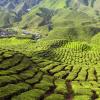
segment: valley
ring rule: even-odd
[[[0,3],[0,100],[100,100],[100,0],[1,0]]]
[[[99,80],[100,74],[99,76],[100,67],[99,69],[100,61],[100,48],[95,48],[99,45],[92,45],[85,42],[69,42],[69,41],[65,39],[43,40],[35,42],[34,40],[26,39],[21,39],[11,38],[7,39],[3,38],[1,39],[0,40],[0,71],[0,99],[9,100],[25,100],[37,100],[68,100],[85,100],[95,100],[99,100],[100,96]]]

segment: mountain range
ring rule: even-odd
[[[0,0],[0,13],[1,11],[0,17],[3,15],[1,14],[5,15],[1,21],[3,22],[0,24],[1,28],[2,26],[6,26],[6,27],[10,25],[15,21],[20,21],[22,16],[26,13],[30,11],[32,7],[39,3],[41,1],[39,0]],[[8,21],[7,23],[5,20],[6,18]]]
[[[0,26],[6,27],[11,26],[16,27],[22,29],[28,30],[34,32],[38,32],[44,35],[44,36],[48,36],[50,38],[56,38],[61,37],[63,36],[64,38],[69,36],[75,38],[73,39],[80,38],[85,38],[85,39],[92,36],[100,31],[100,0],[1,0],[0,3],[1,10],[0,10],[1,23]],[[1,17],[3,14],[4,16],[5,17]]]

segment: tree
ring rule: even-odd
[[[48,27],[49,32],[51,29],[52,31],[52,25],[51,18],[54,16],[55,12],[54,10],[46,8],[40,8],[40,12],[35,14],[43,18],[44,19],[40,22],[42,23],[39,23],[39,26],[42,26],[47,25]]]

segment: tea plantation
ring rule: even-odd
[[[45,40],[36,41],[28,39],[7,38],[4,38],[0,39],[0,100],[100,100],[100,50],[97,45],[88,43],[83,41],[84,42],[77,42],[79,41],[71,42],[70,42],[65,39]]]

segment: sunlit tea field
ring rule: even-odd
[[[13,38],[2,38],[4,39],[0,39],[0,100],[99,100],[100,98],[100,53],[99,49],[96,49],[96,46],[94,46],[85,42],[68,42],[68,41],[64,39],[60,40],[47,40],[45,41],[43,40],[35,42],[35,41],[27,39],[22,39],[24,40]]]

